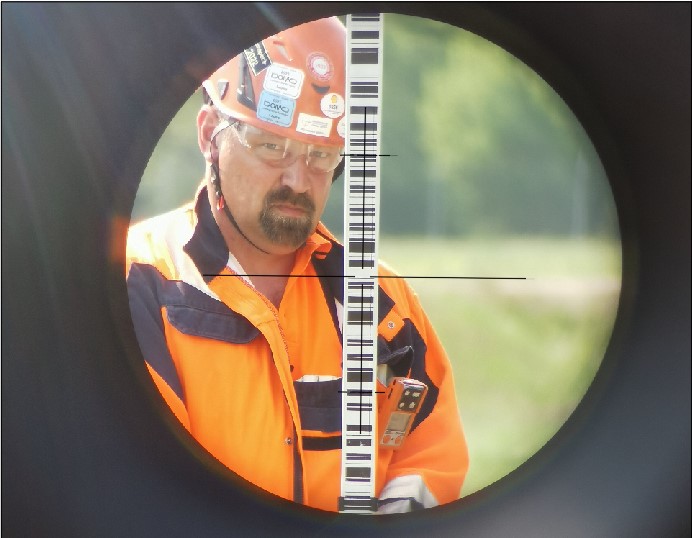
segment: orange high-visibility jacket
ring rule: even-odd
[[[343,274],[343,248],[321,224],[297,254],[292,274],[317,278],[289,278],[278,310],[242,276],[242,270],[230,254],[210,211],[206,188],[201,188],[194,203],[130,227],[127,248],[127,279],[132,317],[140,347],[154,381],[172,411],[204,448],[238,475],[279,496],[320,509],[336,511],[340,493],[342,349],[339,330],[343,299],[342,279],[327,276]],[[429,507],[458,499],[468,465],[468,455],[457,406],[449,361],[414,293],[401,278],[379,279],[378,373],[415,378],[429,385],[428,395],[409,436],[400,450],[378,449],[375,490],[383,507],[404,503],[411,508]],[[393,274],[382,266],[379,274]]]

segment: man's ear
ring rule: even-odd
[[[198,145],[201,152],[205,160],[210,163],[212,162],[212,145],[211,136],[215,128],[219,121],[219,117],[217,112],[213,106],[204,104],[201,108],[197,116],[197,123]]]

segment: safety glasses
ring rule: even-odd
[[[217,126],[217,132],[229,126],[242,146],[261,161],[273,167],[281,168],[291,166],[299,157],[304,156],[308,169],[315,172],[326,173],[335,170],[343,158],[343,148],[313,144],[307,144],[288,138],[279,136],[264,130],[239,121],[230,122],[225,120]]]

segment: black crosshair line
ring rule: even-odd
[[[481,276],[433,275],[373,275],[369,278],[380,279],[448,279],[471,280],[533,280],[532,278],[526,277]],[[276,273],[278,274],[264,273],[251,274],[247,273],[231,273],[227,274],[215,273],[202,273],[201,276],[206,277],[279,277],[302,278],[356,278],[356,275],[329,274],[325,275],[296,275],[288,273]]]

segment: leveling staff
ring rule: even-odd
[[[337,19],[325,19],[286,30],[251,47],[220,68],[204,84],[205,103],[197,115],[198,142],[207,170],[192,204],[133,226],[129,231],[127,277],[132,316],[143,355],[157,387],[181,423],[215,457],[240,476],[281,497],[319,509],[336,511],[340,492],[342,347],[341,343],[342,279],[326,276],[343,274],[343,248],[320,221],[333,181],[342,167],[344,123],[345,29]],[[428,394],[401,449],[379,448],[375,484],[381,512],[402,512],[457,500],[469,462],[457,406],[450,364],[413,292],[402,279],[380,279],[378,359],[379,391],[393,375],[416,379],[428,385]],[[393,274],[380,266],[380,275]]]

